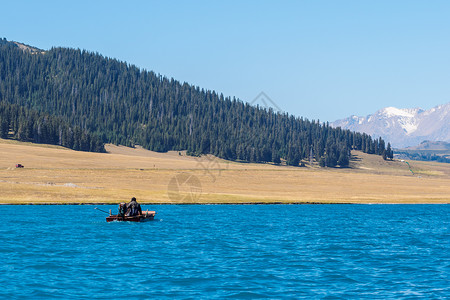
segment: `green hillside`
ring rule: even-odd
[[[385,142],[380,139],[374,140],[368,135],[351,132],[287,114],[252,106],[237,99],[161,76],[153,72],[142,70],[135,66],[86,51],[63,48],[53,48],[44,52],[31,52],[3,39],[0,43],[0,100],[61,118],[72,126],[78,126],[82,131],[100,136],[102,141],[129,146],[140,145],[147,149],[162,152],[170,150],[187,150],[192,156],[209,153],[225,159],[253,162],[279,162],[284,159],[290,165],[298,165],[301,159],[308,159],[312,151],[314,158],[324,166],[348,166],[351,148],[373,154],[386,155]]]

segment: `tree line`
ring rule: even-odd
[[[106,152],[103,143],[99,137],[82,130],[77,126],[71,126],[60,118],[41,113],[13,104],[8,103],[4,101],[0,101],[0,138],[7,139],[15,139],[21,141],[57,145],[80,151],[101,152]]]
[[[450,163],[450,151],[448,150],[396,150],[396,154],[400,156],[401,158],[422,161],[432,161],[444,163]]]
[[[84,132],[90,132],[99,136],[103,142],[132,146],[139,145],[152,151],[186,150],[191,155],[212,154],[225,159],[249,162],[266,162],[281,163],[296,166],[303,160],[309,160],[311,156],[324,167],[349,166],[350,150],[355,149],[371,154],[386,155],[385,142],[381,139],[373,139],[368,135],[332,127],[327,124],[251,105],[233,97],[225,97],[221,94],[167,78],[153,72],[139,69],[135,66],[86,51],[64,48],[53,48],[43,54],[31,54],[8,43],[0,44],[0,98],[18,106],[57,116],[72,126],[77,126]]]

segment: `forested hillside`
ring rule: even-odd
[[[105,142],[133,146],[137,144],[154,151],[187,150],[189,154],[196,155],[210,153],[225,159],[253,162],[271,162],[278,163],[283,159],[290,165],[298,165],[301,159],[308,159],[311,151],[318,162],[327,166],[348,166],[351,148],[374,154],[386,155],[385,142],[380,139],[373,140],[370,136],[336,128],[287,114],[252,106],[239,100],[155,74],[117,60],[104,57],[99,54],[74,49],[54,48],[42,54],[22,50],[3,40],[0,44],[0,99],[19,106],[60,117],[73,126],[79,126],[83,131],[95,133]]]
[[[60,118],[37,112],[14,104],[10,104],[4,101],[0,101],[0,139],[12,138],[21,141],[59,145],[75,150],[95,152],[106,152],[103,143],[99,137],[82,130],[79,126],[71,126]]]

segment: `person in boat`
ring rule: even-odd
[[[137,202],[135,197],[133,197],[129,203],[127,205],[127,210],[125,216],[135,216],[140,215],[142,214],[142,210],[140,204],[138,203]]]
[[[119,204],[118,216],[123,218],[125,215],[127,211],[127,203],[123,202]]]

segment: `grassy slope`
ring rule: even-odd
[[[410,163],[416,175],[412,175],[404,161],[385,162],[379,157],[355,152],[350,169],[320,169],[316,167],[296,168],[292,167],[229,162],[209,156],[199,159],[172,152],[163,154],[144,150],[107,145],[108,154],[78,152],[54,146],[30,144],[4,140],[0,140],[0,203],[63,203],[98,202],[115,203],[129,200],[132,196],[136,196],[141,203],[223,203],[268,202],[385,203],[450,203],[450,164],[411,161]],[[14,169],[16,162],[24,165],[25,169]],[[185,179],[188,183],[182,184]],[[180,185],[176,185],[177,179]]]

